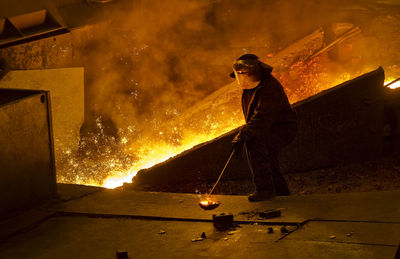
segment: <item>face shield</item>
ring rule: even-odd
[[[239,70],[240,71],[234,70],[235,76],[236,79],[239,87],[244,90],[247,89],[251,89],[257,87],[260,82],[257,77],[256,77],[247,71]]]
[[[233,66],[235,77],[240,88],[244,90],[246,89],[250,89],[254,88],[258,86],[261,80],[260,73],[261,68],[260,67],[260,62],[257,60],[237,60]]]

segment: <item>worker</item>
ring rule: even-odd
[[[291,107],[287,97],[280,83],[271,73],[272,67],[260,61],[256,55],[252,54],[245,54],[240,57],[234,62],[231,77],[236,78],[238,84],[242,91],[242,107],[246,124],[240,128],[232,143],[236,154],[240,154],[244,148],[255,189],[255,191],[248,196],[249,201],[259,201],[271,199],[277,195],[290,195],[289,189],[285,180],[279,171],[278,156],[280,150],[293,141],[297,132],[297,118],[296,113]]]

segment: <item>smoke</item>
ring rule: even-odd
[[[322,1],[271,1],[253,0],[243,1],[189,0],[185,1],[173,0],[128,1],[110,9],[108,20],[100,25],[96,26],[95,36],[85,40],[84,47],[78,51],[82,55],[85,68],[85,124],[82,130],[81,150],[80,157],[67,158],[65,171],[60,178],[62,181],[100,184],[113,171],[124,171],[142,158],[140,153],[144,146],[151,156],[151,149],[164,146],[172,148],[182,145],[183,135],[181,128],[165,122],[178,121],[180,126],[185,125],[186,121],[180,121],[180,116],[188,109],[214,91],[232,81],[229,77],[232,61],[243,53],[254,53],[263,58],[320,27],[328,26],[332,21],[350,19],[351,15],[346,16],[336,10],[345,10],[350,4],[344,0],[329,4]],[[241,117],[231,123],[240,123]],[[75,165],[72,170],[67,168],[71,164]]]
[[[291,6],[274,1],[267,3],[263,1],[183,1],[142,1],[138,4],[129,4],[110,13],[111,18],[100,31],[96,31],[96,38],[85,48],[87,59],[86,69],[87,85],[87,110],[94,115],[88,118],[88,123],[93,125],[99,114],[111,120],[117,129],[126,128],[127,123],[140,132],[149,128],[144,125],[153,124],[151,128],[157,127],[159,120],[164,121],[180,114],[186,109],[220,87],[230,82],[231,63],[236,57],[247,52],[254,52],[263,56],[314,30],[316,26],[307,26],[300,31],[293,26],[305,7],[303,5]]]

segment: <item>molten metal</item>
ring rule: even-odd
[[[199,202],[199,205],[202,209],[207,210],[211,210],[217,208],[220,204],[220,202],[218,201],[211,200],[211,198],[209,197],[207,198],[206,199]]]

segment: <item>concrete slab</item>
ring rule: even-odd
[[[53,216],[55,213],[51,211],[46,211],[35,208],[30,210],[13,214],[9,214],[9,216],[7,219],[0,221],[0,240],[5,239],[17,234],[33,225],[46,219]]]
[[[77,199],[99,191],[104,190],[104,188],[100,187],[90,186],[71,184],[66,184],[58,183],[57,186],[58,195],[58,199],[61,201],[67,201]]]
[[[160,193],[114,190],[106,190],[92,194],[80,199],[59,204],[51,209],[63,212],[68,212],[93,214],[143,216],[187,219],[210,220],[213,214],[226,213],[232,213],[236,220],[248,221],[250,213],[276,208],[282,208],[282,217],[262,221],[280,223],[301,223],[311,219],[356,221],[387,222],[400,223],[400,203],[399,199],[400,191],[389,191],[357,193],[313,195],[278,197],[274,200],[255,203],[248,202],[246,196],[217,195],[214,197],[222,203],[219,207],[211,211],[204,211],[198,205],[202,195],[188,194]],[[253,216],[249,220],[257,220],[259,216]]]
[[[20,209],[12,213],[7,213],[5,218],[1,218],[0,223],[0,240],[16,234],[35,224],[55,215],[56,213],[55,211],[47,209],[46,208],[50,207],[54,204],[59,204],[57,203],[78,199],[84,197],[88,195],[104,189],[100,187],[87,186],[67,184],[57,184],[57,197],[51,200],[48,200],[46,203],[29,210],[27,210],[28,206],[21,206],[17,207]],[[2,210],[6,211],[4,205]],[[20,191],[21,188],[15,190]],[[11,196],[7,195],[8,199]],[[30,188],[24,188],[26,190]],[[21,207],[23,208],[21,211]],[[43,184],[42,187],[43,190]],[[14,201],[15,204],[15,198]]]
[[[397,247],[378,245],[367,245],[326,242],[313,242],[298,240],[284,240],[275,242],[282,235],[276,231],[272,234],[267,234],[267,226],[245,225],[237,229],[230,235],[226,232],[216,232],[211,223],[173,222],[109,219],[55,217],[26,232],[0,243],[0,254],[6,258],[116,258],[115,251],[120,248],[128,250],[129,258],[268,258],[394,258]],[[194,242],[190,241],[200,236],[203,231],[207,237],[204,241]],[[166,231],[164,234],[159,234],[160,230]]]
[[[37,222],[11,235],[6,236],[0,243],[0,255],[5,258],[116,258],[116,249],[128,250],[129,258],[301,258],[394,258],[399,249],[400,231],[399,191],[326,195],[313,195],[280,197],[272,201],[253,203],[248,202],[245,196],[216,196],[222,203],[220,207],[213,211],[202,211],[197,204],[201,195],[190,194],[152,193],[104,189],[70,185],[62,185],[59,196],[71,199],[65,202],[61,198],[30,215],[17,219],[27,222],[26,218],[37,218]],[[244,223],[248,223],[248,215],[239,212],[256,211],[278,207],[283,209],[283,215],[279,220],[275,219],[261,224],[240,224],[234,229],[222,232],[215,230],[211,221],[212,213],[231,212],[235,214],[235,219],[242,219]],[[286,235],[280,234],[280,228],[291,220],[300,222],[304,221],[302,226],[288,226],[290,233]],[[198,237],[204,232],[207,238],[201,241],[191,242]],[[274,233],[268,235],[268,227],[273,227]],[[258,221],[253,216],[251,220]]]
[[[200,208],[198,204],[202,197],[201,195],[189,194],[160,193],[150,192],[122,191],[114,190],[106,190],[85,197],[81,199],[75,200],[60,204],[52,208],[59,212],[63,212],[89,214],[93,214],[105,216],[110,215],[127,215],[133,217],[162,218],[207,221],[211,221],[214,214],[227,213],[232,213],[236,220],[248,221],[249,212],[259,210],[268,210],[280,206],[278,202],[274,202],[252,203],[248,202],[246,196],[232,196],[222,195],[214,196],[222,203],[219,207],[210,211],[206,211]],[[303,222],[308,219],[285,210],[282,213],[282,217],[268,220],[265,222],[282,222],[295,224]],[[250,220],[255,220],[259,217],[251,217]]]
[[[353,243],[368,245],[382,245],[394,247],[398,247],[400,240],[400,223],[387,223],[345,222],[329,221],[331,222],[323,221],[311,221],[306,224],[296,232],[294,232],[285,239],[290,240],[297,240],[315,242],[327,242],[344,243],[355,244]]]

